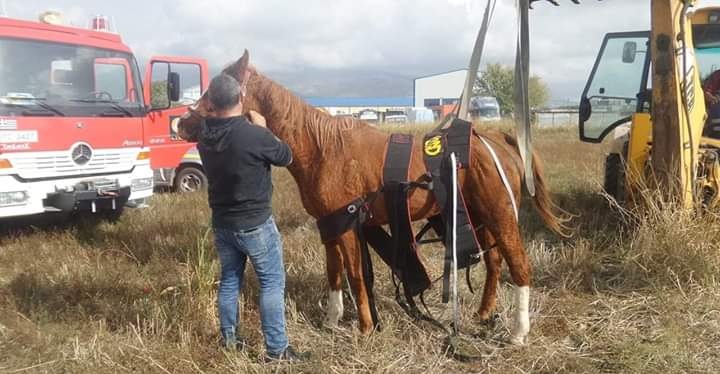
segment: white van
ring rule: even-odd
[[[482,96],[471,97],[470,107],[471,117],[484,121],[497,121],[501,120],[500,109],[499,103],[495,97]]]

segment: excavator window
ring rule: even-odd
[[[642,110],[645,105],[644,100],[637,99],[646,93],[650,59],[648,51],[649,32],[627,32],[625,33],[611,33],[606,35],[580,101],[580,137],[582,141],[598,143],[611,131],[618,126],[629,122],[632,114]]]
[[[717,71],[720,70],[720,26],[715,18],[715,23],[699,24],[693,25],[693,39],[695,47],[695,54],[700,72],[700,76],[703,82],[703,88],[708,117],[703,130],[703,136],[716,139],[720,139],[720,105],[717,101],[720,96],[720,87],[718,87]],[[718,14],[710,14],[717,18]]]

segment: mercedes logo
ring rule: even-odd
[[[71,156],[73,161],[78,165],[85,165],[91,160],[92,156],[92,150],[89,145],[85,144],[79,144],[72,149]]]

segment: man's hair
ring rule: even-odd
[[[239,82],[233,77],[227,74],[222,73],[212,79],[208,89],[208,97],[215,110],[220,111],[226,110],[231,108],[238,104],[241,93],[241,88]]]

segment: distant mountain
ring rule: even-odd
[[[354,70],[318,70],[302,69],[304,70],[267,72],[266,75],[299,95],[306,97],[390,97],[413,96],[413,81],[415,77],[406,75],[383,72]]]

